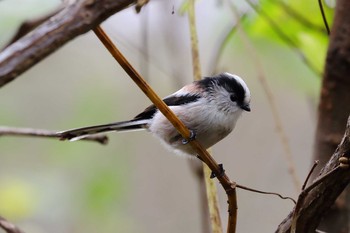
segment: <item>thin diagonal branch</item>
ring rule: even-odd
[[[222,170],[216,161],[210,155],[201,145],[197,140],[190,140],[191,133],[188,129],[176,116],[170,109],[144,80],[140,75],[131,65],[116,47],[110,39],[100,27],[97,27],[94,31],[95,33],[111,54],[118,62],[130,77],[139,87],[153,103],[162,113],[173,125],[181,135],[184,139],[188,140],[190,144],[193,148],[198,154],[201,160],[206,163],[213,173],[214,173],[224,189],[228,197],[229,207],[229,215],[236,211],[237,207],[235,204],[236,200],[235,183],[230,180],[226,173],[222,174]],[[236,222],[228,222],[228,232],[235,232]]]
[[[330,30],[326,17],[323,7],[322,0],[318,0],[319,6],[321,13],[324,24],[327,31],[328,35],[330,34]]]

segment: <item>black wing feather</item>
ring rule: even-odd
[[[187,104],[193,102],[195,102],[201,97],[197,94],[185,94],[187,95],[175,96],[171,96],[167,97],[164,99],[162,100],[169,106],[177,106]],[[156,106],[152,104],[148,107],[141,113],[136,116],[133,120],[147,119],[151,119],[156,112],[157,110]]]

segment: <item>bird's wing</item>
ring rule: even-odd
[[[187,93],[182,95],[175,93],[174,94],[167,97],[162,100],[169,106],[177,106],[186,104],[190,103],[195,102],[201,97],[197,94],[195,94]],[[137,115],[133,120],[133,121],[137,121],[143,119],[151,119],[155,113],[156,113],[157,109],[155,105],[150,105],[150,106],[146,108],[143,112]]]

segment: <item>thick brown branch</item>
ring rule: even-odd
[[[0,53],[0,87],[15,79],[18,76],[39,62],[69,41],[81,34],[85,33],[94,28],[110,16],[132,4],[135,4],[136,0],[78,0],[73,4],[69,5],[64,9],[41,25],[29,34],[12,44]]]
[[[350,113],[350,76],[349,78],[350,69],[350,1],[346,0],[338,0],[336,8],[334,21],[331,32],[329,45],[321,90],[318,113],[318,120],[314,148],[314,159],[320,161],[321,168],[326,163],[340,142],[345,130],[345,126],[347,118]],[[339,198],[335,203],[331,210],[327,212],[319,227],[326,232],[349,232],[350,201],[347,197],[350,193],[349,187]]]
[[[307,192],[303,192],[299,195],[303,195],[301,204],[297,211],[298,213],[294,214],[294,219],[296,217],[295,232],[314,232],[320,221],[323,216],[341,193],[350,182],[350,169],[338,169],[339,162],[339,158],[345,156],[350,158],[350,117],[349,117],[344,137],[330,160],[323,169],[319,176],[323,180],[319,184],[312,189],[306,188]],[[293,211],[279,226],[276,232],[282,233],[283,232],[290,232],[293,216]],[[327,174],[327,178],[322,178],[326,174]],[[313,182],[318,182],[318,178]]]
[[[63,9],[59,8],[48,14],[41,16],[37,18],[28,20],[22,23],[22,24],[18,29],[16,33],[9,42],[3,49],[4,49],[12,44],[29,33],[29,32],[33,30],[41,24],[46,21],[50,18],[55,15],[61,10]]]

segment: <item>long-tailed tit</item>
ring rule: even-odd
[[[181,89],[171,95],[167,96],[163,100],[179,118],[194,134],[196,138],[205,148],[209,148],[227,136],[234,128],[236,123],[243,111],[250,111],[250,92],[245,82],[238,76],[227,73],[223,73],[212,77],[208,77],[185,86]],[[131,120],[69,130],[57,133],[63,139],[78,140],[88,135],[111,131],[128,131],[133,130],[146,129],[156,136],[168,147],[177,153],[189,155],[197,155],[191,146],[185,142],[182,137],[162,113],[153,105],[151,105]]]

